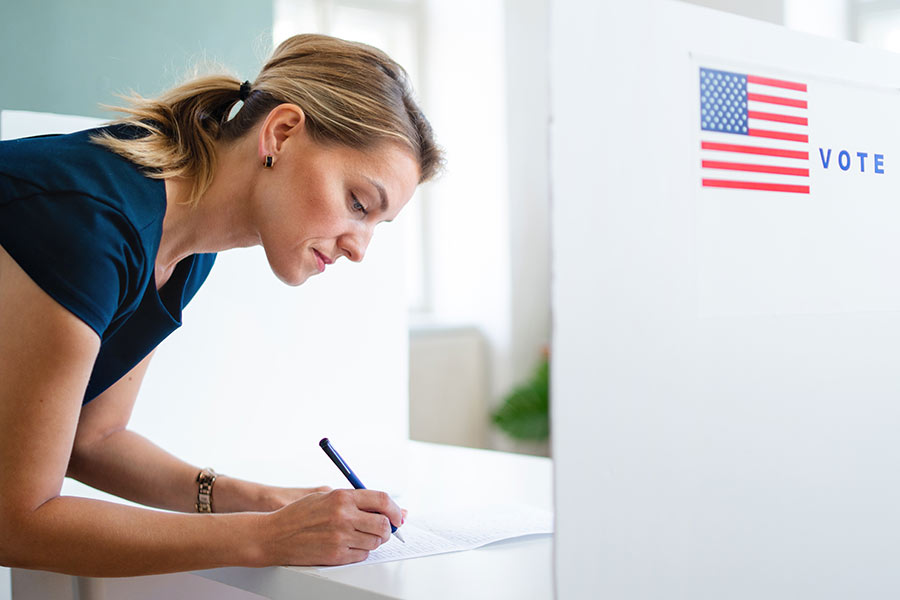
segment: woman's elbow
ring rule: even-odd
[[[25,545],[22,539],[22,531],[28,528],[21,511],[16,511],[5,508],[0,508],[0,566],[7,567],[25,567]]]
[[[42,517],[34,507],[10,506],[0,501],[0,566],[14,568],[27,568],[34,569],[43,567],[39,562],[40,546],[38,541],[39,537],[38,531],[42,528],[38,520]]]

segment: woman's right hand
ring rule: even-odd
[[[263,549],[270,565],[341,565],[365,560],[370,552],[389,540],[391,533],[391,523],[399,527],[403,520],[402,511],[386,493],[373,490],[338,489],[326,492],[312,493],[274,512],[265,515]]]

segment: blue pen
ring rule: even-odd
[[[322,439],[318,444],[348,480],[355,489],[367,489],[363,484],[333,447],[327,437]],[[396,536],[401,542],[405,543],[405,541],[401,536],[397,528],[391,522],[391,528],[392,534]]]

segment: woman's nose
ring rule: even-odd
[[[364,257],[372,236],[373,228],[367,226],[364,230],[343,236],[339,245],[349,259],[354,262],[361,262]]]

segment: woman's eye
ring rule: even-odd
[[[351,194],[352,202],[352,210],[360,212],[367,216],[368,212],[363,204],[359,202],[359,201],[354,194]]]

